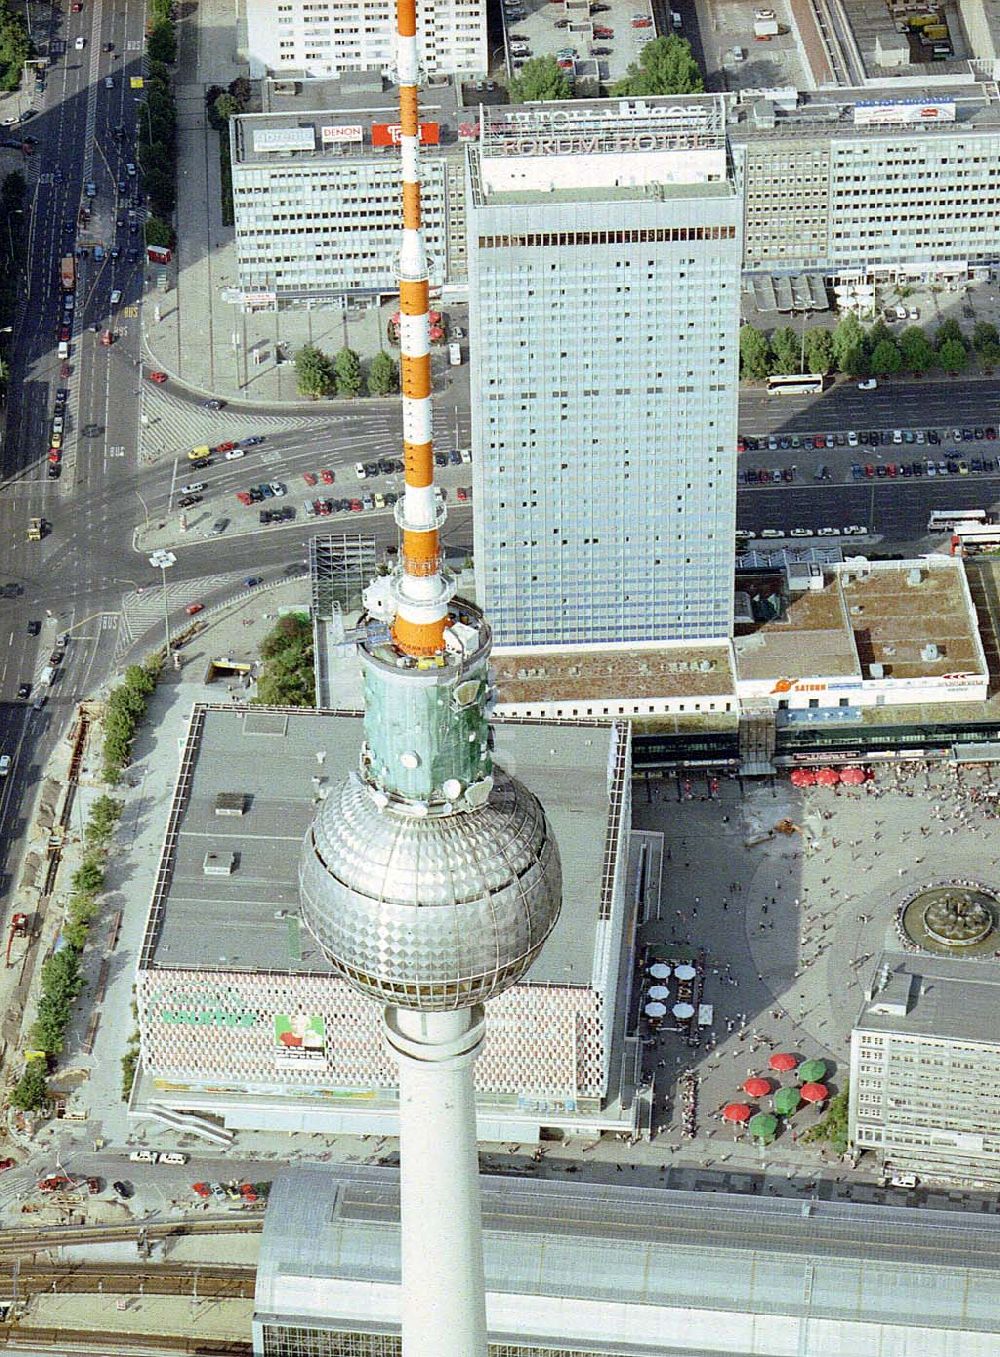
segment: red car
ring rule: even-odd
[[[48,460],[50,463],[57,464],[61,462],[61,450],[52,446],[48,453]]]
[[[187,615],[193,616],[204,610],[204,604],[200,602],[195,602],[186,606],[185,611]]]
[[[70,364],[66,362],[61,364],[60,371],[60,379],[67,379],[71,374],[72,369]]]
[[[595,25],[593,28],[593,35],[595,39],[609,40],[614,38],[614,30],[604,26]]]
[[[239,502],[248,507],[252,502],[252,498],[248,491],[241,491],[236,493],[236,496]]]
[[[192,1185],[192,1189],[196,1195],[202,1198],[207,1198],[211,1197],[211,1190],[208,1184],[204,1182],[197,1182]]]
[[[746,445],[745,440],[742,436],[737,438],[737,453],[744,453],[746,450]]]
[[[317,515],[322,516],[330,515],[332,511],[330,502],[324,499],[317,499],[314,503],[313,507]]]
[[[0,1172],[4,1172],[16,1166],[16,1160],[7,1156],[6,1158],[0,1159]]]
[[[163,384],[167,382],[168,376],[165,372],[159,371],[152,371],[147,374],[149,380],[157,384]]]
[[[362,501],[357,499],[352,499],[350,502],[350,510],[356,512],[361,512],[363,509]]]
[[[303,472],[303,478],[306,484],[311,487],[317,485],[317,476],[311,472]]]
[[[235,447],[235,443],[231,441],[226,441],[217,445],[214,450],[217,453],[224,453],[233,450]]]
[[[335,480],[335,475],[332,469],[321,469],[320,476],[324,484],[333,484]]]
[[[71,331],[70,327],[66,325],[63,325],[59,327],[58,337],[60,341],[69,341],[71,337]]]
[[[458,487],[456,491],[457,497],[459,501],[466,501],[468,498],[468,490],[464,487]]]

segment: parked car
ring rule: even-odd
[[[130,1199],[134,1194],[134,1188],[131,1183],[123,1180],[115,1180],[112,1185],[115,1192],[124,1199]]]
[[[332,469],[322,468],[319,473],[321,479],[324,484],[333,484],[335,480],[335,475]]]
[[[188,604],[185,608],[185,613],[190,616],[196,615],[204,610],[204,604],[200,602],[195,602]]]

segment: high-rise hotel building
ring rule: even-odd
[[[711,639],[730,634],[733,602],[741,207],[727,159],[724,101],[712,95],[483,108],[479,144],[469,151],[467,206],[477,591],[502,645]]]

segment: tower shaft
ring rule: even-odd
[[[482,1007],[435,1013],[386,1008],[383,1033],[399,1067],[399,1093],[402,1280],[401,1301],[403,1357],[487,1357],[484,1269],[473,1077],[473,1066],[482,1044],[484,1017]]]
[[[434,487],[429,316],[429,274],[421,224],[419,85],[415,0],[397,0],[397,40],[403,208],[403,236],[399,258],[401,381],[402,390],[405,492],[397,519],[402,529],[401,574],[396,586],[397,612],[393,625],[393,638],[400,651],[420,657],[441,652],[451,593],[441,571],[438,501]]]

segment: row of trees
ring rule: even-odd
[[[176,202],[177,138],[177,115],[169,67],[176,61],[177,41],[170,0],[150,0],[147,36],[148,73],[144,80],[144,101],[138,126],[138,160],[151,213],[146,222],[145,239],[148,245],[170,246],[174,240],[170,221]]]
[[[23,14],[15,10],[8,0],[0,0],[0,92],[11,92],[17,89],[21,79],[24,63],[31,54],[31,46]]]
[[[835,1153],[842,1156],[848,1148],[848,1119],[849,1087],[845,1084],[844,1088],[831,1099],[826,1112],[822,1119],[806,1130],[799,1137],[801,1142],[827,1142]]]
[[[205,95],[208,124],[219,133],[219,147],[221,190],[221,217],[224,225],[232,225],[235,219],[233,199],[231,158],[228,125],[231,118],[246,111],[250,104],[252,89],[249,79],[239,76],[226,87],[212,85]]]
[[[399,363],[386,352],[378,352],[371,362],[365,375],[359,355],[347,346],[340,349],[332,358],[314,345],[306,345],[294,356],[297,382],[299,393],[317,399],[334,395],[343,398],[352,398],[365,393],[374,396],[386,396],[399,389]]]
[[[257,684],[257,692],[253,702],[262,705],[312,707],[315,701],[315,683],[313,637],[312,628],[309,618],[300,614],[288,614],[280,619],[261,645],[261,655],[264,662]]]
[[[146,711],[149,699],[156,686],[160,665],[155,660],[142,665],[131,665],[126,669],[123,681],[110,693],[105,710],[103,724],[104,733],[102,755],[104,781],[113,786],[118,782],[122,770],[129,762],[137,729]]]
[[[122,803],[105,793],[95,801],[84,830],[84,855],[81,863],[71,879],[71,894],[59,947],[42,965],[40,980],[40,993],[36,1016],[29,1037],[34,1052],[11,1096],[12,1105],[24,1111],[39,1110],[48,1100],[47,1076],[51,1062],[62,1052],[75,1001],[83,987],[82,954],[91,925],[99,913],[99,898],[105,887],[105,871],[110,842],[122,810]]]
[[[833,330],[815,326],[800,332],[789,326],[776,329],[769,336],[752,325],[742,325],[739,338],[741,378],[746,381],[762,380],[771,375],[811,372],[827,374],[836,370],[853,378],[886,377],[905,371],[918,376],[936,368],[951,373],[962,372],[969,364],[973,352],[986,370],[1000,365],[1000,336],[995,325],[980,321],[972,332],[971,347],[955,319],[944,320],[931,337],[920,326],[911,326],[895,336],[882,320],[865,329],[852,313],[845,315]]]
[[[639,61],[630,65],[624,78],[613,85],[611,91],[614,96],[634,97],[699,93],[704,90],[703,78],[688,41],[675,34],[651,40],[643,49]],[[575,84],[553,55],[529,59],[509,83],[511,102],[566,100],[573,97]]]
[[[26,247],[26,235],[28,215],[25,209],[26,183],[23,175],[18,171],[6,176],[0,186],[0,327],[15,326],[21,290],[21,277]],[[0,350],[0,402],[5,400],[9,374],[9,361],[5,350]],[[2,337],[5,346],[11,336],[5,332]]]

